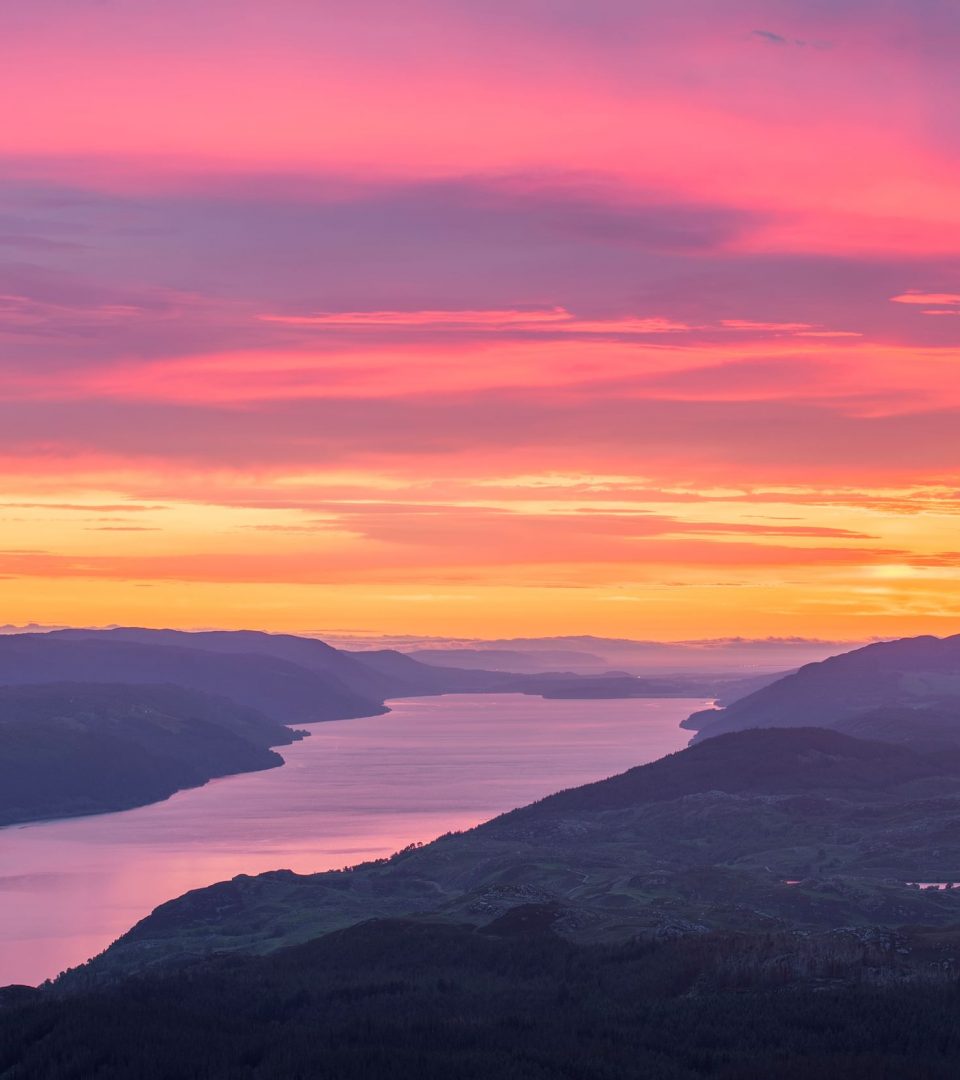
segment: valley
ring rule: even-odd
[[[689,699],[633,701],[551,702],[525,695],[452,695],[391,701],[388,713],[344,722],[312,725],[310,737],[283,748],[284,767],[238,775],[179,793],[164,801],[123,812],[0,829],[0,983],[37,983],[94,956],[160,904],[180,894],[227,879],[285,868],[304,874],[388,856],[413,842],[428,841],[452,829],[464,829],[554,791],[618,772],[628,763],[654,759],[683,746],[688,739],[677,723],[698,703]]]

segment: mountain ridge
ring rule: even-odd
[[[805,667],[720,709],[693,714],[681,725],[697,731],[694,742],[732,731],[766,727],[821,726],[825,728],[852,721],[857,716],[880,709],[907,707],[917,709],[953,707],[957,715],[957,737],[960,741],[960,635],[939,638],[928,635],[888,642],[879,642]]]

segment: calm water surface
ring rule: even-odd
[[[281,768],[217,780],[150,806],[124,812],[0,829],[0,984],[36,983],[94,955],[164,900],[212,882],[281,867],[311,873],[390,854],[412,841],[427,841],[449,830],[466,828],[556,790],[607,776],[684,747],[690,735],[678,728],[679,721],[705,704],[701,700],[551,701],[525,696],[450,695],[446,697],[396,701],[388,715],[312,726],[309,739],[281,750],[287,763]]]

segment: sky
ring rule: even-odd
[[[662,639],[803,635],[848,639],[960,630],[960,205],[959,6],[951,0],[363,0],[345,4],[297,0],[34,0],[0,4],[0,94],[8,105],[0,131],[0,589],[4,621],[478,636],[587,633]]]

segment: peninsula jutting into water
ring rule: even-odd
[[[690,735],[679,728],[679,721],[702,702],[692,699],[605,700],[594,703],[551,701],[528,695],[456,695],[390,701],[390,713],[356,720],[308,725],[309,737],[279,749],[284,766],[220,780],[139,809],[0,830],[4,886],[0,891],[0,983],[38,983],[99,953],[159,905],[184,892],[224,880],[283,868],[306,874],[388,856],[410,844],[471,826],[565,786],[573,786],[618,772],[628,762],[650,761],[685,745]]]

